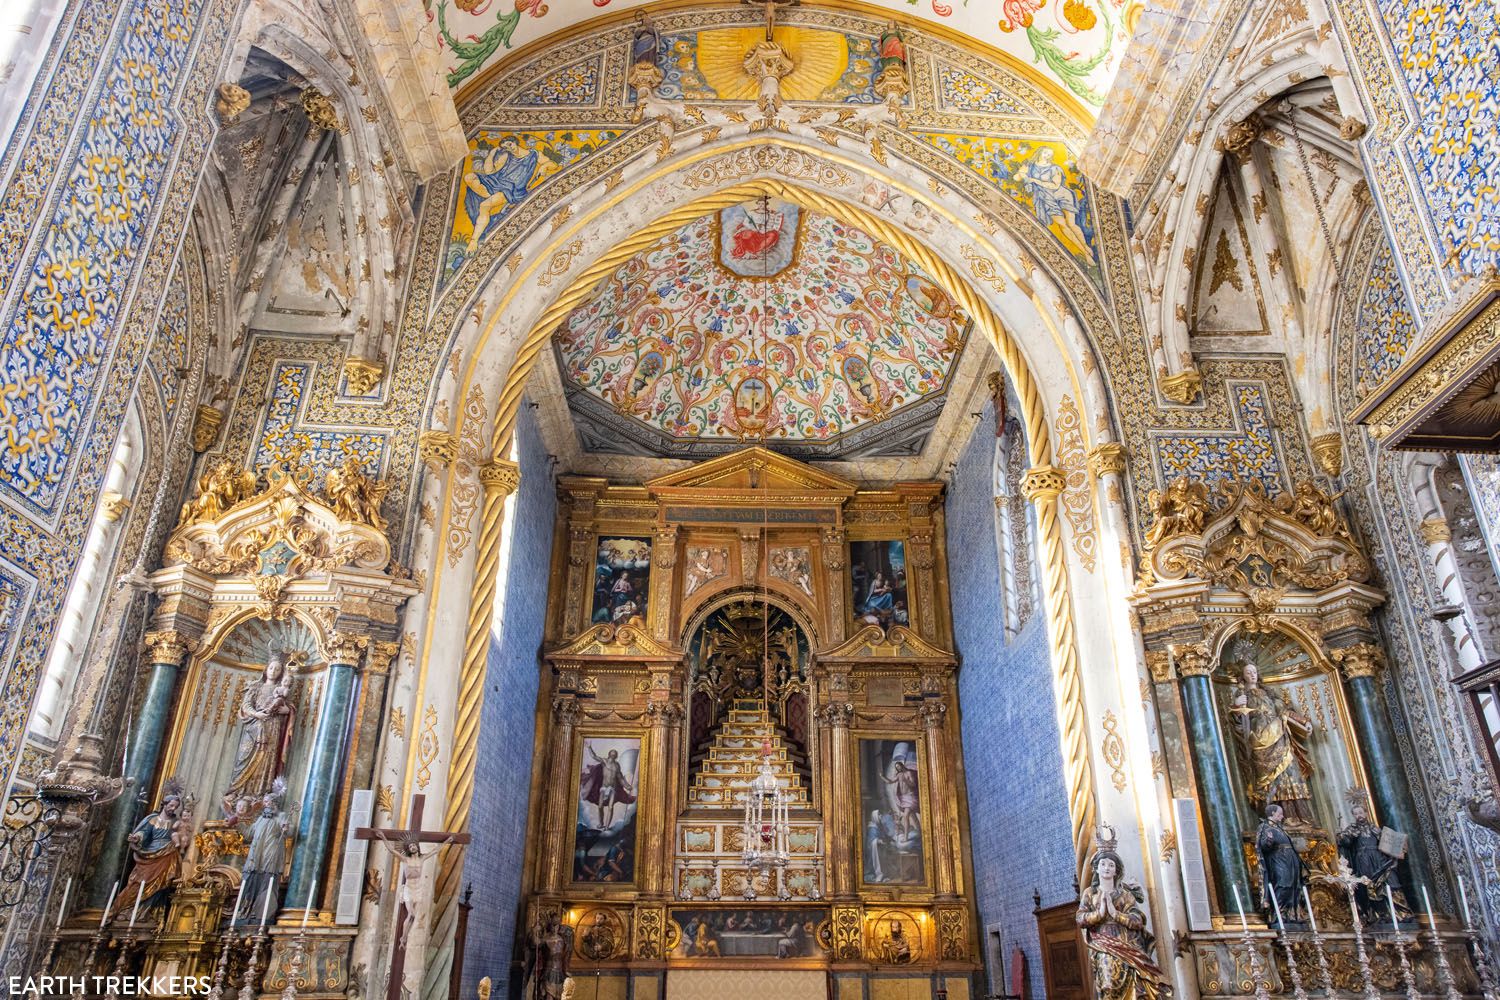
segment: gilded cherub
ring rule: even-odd
[[[1319,535],[1347,535],[1347,530],[1334,503],[1343,493],[1329,494],[1310,481],[1305,481],[1298,484],[1292,493],[1282,495],[1278,500],[1278,508]]]
[[[328,499],[337,516],[344,520],[369,524],[382,532],[387,528],[387,522],[380,512],[380,505],[390,485],[366,475],[357,456],[347,455],[341,465],[328,472],[325,487]]]
[[[1208,508],[1207,488],[1204,484],[1180,477],[1171,482],[1165,492],[1153,489],[1148,496],[1148,502],[1154,513],[1154,521],[1147,535],[1147,545],[1153,548],[1168,538],[1181,534],[1198,534],[1202,532]]]
[[[233,462],[226,458],[211,464],[198,478],[198,494],[182,506],[179,524],[186,525],[214,520],[236,504],[255,495],[256,477],[252,472],[238,468]]]

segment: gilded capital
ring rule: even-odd
[[[347,664],[353,665],[359,662],[361,651],[367,647],[370,641],[367,635],[341,631],[332,631],[325,644],[325,653],[330,663]]]
[[[1175,671],[1171,653],[1167,650],[1147,650],[1145,654],[1145,661],[1154,683],[1169,683],[1174,679]]]
[[[206,452],[216,441],[224,415],[222,411],[207,405],[199,405],[195,410],[192,432],[192,444],[195,452],[200,453]]]
[[[1126,469],[1126,448],[1121,444],[1114,441],[1096,446],[1088,454],[1088,464],[1095,477],[1100,478],[1110,474],[1123,474]]]
[[[853,705],[847,702],[830,702],[819,709],[817,715],[819,720],[823,725],[834,728],[847,728],[852,717]]]
[[[423,462],[442,468],[451,465],[457,457],[457,440],[452,432],[445,430],[426,430],[419,437],[418,448],[420,457]]]
[[[224,82],[218,88],[218,98],[215,105],[215,109],[224,124],[233,124],[251,103],[251,95],[247,90],[233,82]]]
[[[942,702],[937,700],[927,700],[921,706],[919,711],[924,727],[928,730],[942,728],[948,707]]]
[[[151,662],[155,664],[181,666],[188,656],[197,646],[197,640],[173,630],[148,631],[144,638],[144,643],[150,654]]]
[[[1371,643],[1358,643],[1353,645],[1331,650],[1329,655],[1339,666],[1346,679],[1352,680],[1357,678],[1374,677],[1384,661],[1384,653],[1380,647]]]
[[[1450,542],[1452,537],[1451,527],[1445,518],[1440,515],[1423,520],[1419,525],[1419,532],[1424,542],[1430,545]]]
[[[381,361],[355,357],[350,357],[345,362],[344,371],[345,379],[349,394],[361,396],[369,395],[375,390],[385,373],[385,364]]]
[[[1054,501],[1066,489],[1066,474],[1056,466],[1048,464],[1035,466],[1027,470],[1022,479],[1021,487],[1023,495],[1030,501],[1039,505]]]
[[[396,641],[379,641],[370,643],[367,653],[366,667],[367,672],[383,674],[388,672],[390,665],[400,648],[400,643]]]
[[[1200,394],[1202,383],[1202,374],[1195,368],[1189,368],[1177,374],[1165,377],[1160,380],[1161,392],[1170,400],[1181,405],[1188,405]]]
[[[307,87],[300,93],[300,103],[310,123],[315,129],[347,134],[350,126],[340,119],[334,105],[328,97],[314,87]]]
[[[1311,441],[1311,450],[1319,468],[1329,477],[1336,478],[1341,474],[1343,461],[1342,438],[1338,431],[1314,436]]]
[[[1175,646],[1172,651],[1178,672],[1181,677],[1207,677],[1212,673],[1213,665],[1207,645],[1200,643]]]
[[[514,493],[519,486],[521,475],[518,463],[508,460],[496,460],[480,468],[479,477],[487,496],[497,496],[504,498]]]
[[[577,722],[582,709],[575,695],[559,694],[554,696],[552,708],[555,721],[559,726],[572,728]]]

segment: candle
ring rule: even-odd
[[[133,928],[136,922],[139,909],[142,901],[145,882],[143,881],[138,884],[138,890],[131,913],[129,925]]]
[[[1467,897],[1465,881],[1460,873],[1457,877],[1460,892],[1464,926],[1466,930],[1471,929],[1469,903]]]
[[[263,928],[269,923],[269,913],[276,886],[274,876],[273,880],[267,885],[265,901],[263,906],[260,924]]]
[[[1311,927],[1314,934],[1318,933],[1318,927],[1305,883],[1302,888],[1302,892]]]
[[[309,886],[307,897],[304,907],[301,924],[302,929],[306,928],[310,911],[313,904],[314,886]]]
[[[116,879],[115,884],[109,887],[109,902],[104,904],[104,912],[99,915],[99,929],[104,931],[104,925],[109,923],[109,911],[115,904],[115,893],[120,892],[120,881]]]
[[[57,918],[56,927],[60,929],[67,911],[67,906],[71,888],[72,877],[69,877],[65,885]]]
[[[1393,929],[1397,927],[1398,921],[1397,914],[1394,902],[1393,893],[1388,883],[1386,886],[1386,892]]]
[[[1242,926],[1243,931],[1248,934],[1248,924],[1240,895],[1237,886],[1232,886],[1232,889],[1238,913]]]
[[[234,906],[231,915],[231,925],[233,925],[238,917],[246,886],[246,881],[243,875],[240,883]]]
[[[1279,906],[1279,901],[1274,890],[1270,894],[1279,930],[1285,930],[1282,912]]]
[[[1429,923],[1430,929],[1436,932],[1436,925],[1435,916],[1432,907],[1429,894],[1426,886],[1422,886],[1422,891],[1424,906],[1426,910]]]

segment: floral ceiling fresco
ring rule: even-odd
[[[1086,116],[1093,117],[1102,105],[1143,6],[1140,0],[962,0],[956,4],[937,0],[878,0],[870,5],[935,24],[1005,52],[1072,97]],[[520,46],[605,13],[647,6],[641,0],[423,0],[428,16],[438,27],[449,85],[458,88],[482,75],[483,71]],[[725,81],[713,81],[709,89],[719,90]]]
[[[745,203],[703,216],[621,265],[561,326],[554,341],[561,374],[586,448],[694,458],[726,452],[762,438],[780,451],[806,457],[849,457],[919,452],[939,411],[973,323],[951,297],[914,264],[866,232],[821,214],[772,199]]]

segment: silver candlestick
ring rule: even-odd
[[[1270,1000],[1264,967],[1249,928],[1237,886],[1232,886],[1234,897],[1242,928],[1242,940],[1246,947],[1256,1000]]]
[[[306,922],[304,921],[294,941],[294,947],[286,972],[287,979],[286,984],[280,994],[280,1000],[297,1000],[298,994],[297,982],[306,956]]]
[[[268,925],[263,923],[254,937],[249,962],[244,973],[244,980],[237,1000],[255,1000],[257,993],[254,987],[263,949],[269,938]]]
[[[1415,982],[1414,971],[1408,955],[1407,940],[1399,931],[1394,933],[1394,945],[1400,958],[1403,978],[1406,988],[1407,1000],[1421,1000]],[[1417,941],[1415,935],[1409,943],[1416,945]]]
[[[1292,980],[1295,1000],[1308,1000],[1308,996],[1303,987],[1302,981],[1278,899],[1274,891],[1270,893],[1278,926],[1279,935],[1284,951],[1288,965],[1289,975]]]
[[[1315,875],[1316,879],[1341,886],[1346,892],[1349,899],[1356,950],[1356,957],[1362,979],[1365,1000],[1381,1000],[1374,983],[1372,970],[1364,942],[1363,925],[1360,917],[1356,889],[1360,885],[1370,885],[1368,877],[1354,875],[1346,860],[1340,857],[1337,875]]]
[[[1326,995],[1331,998],[1335,996],[1335,992],[1331,975],[1316,918],[1305,883],[1302,888],[1303,899],[1308,913],[1314,947],[1320,971],[1321,978]]]

